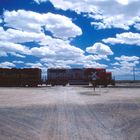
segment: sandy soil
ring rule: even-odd
[[[94,91],[93,88],[68,86],[66,87],[57,86],[55,87],[31,88],[0,88],[0,140],[140,140],[140,88],[99,88]]]

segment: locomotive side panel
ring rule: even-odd
[[[68,82],[69,75],[68,74],[68,70],[66,69],[48,69],[47,74],[47,84],[49,84],[53,86],[56,85],[66,85]]]
[[[78,68],[80,69],[76,68],[78,69],[74,68],[76,69],[69,69],[69,76],[70,74],[69,83],[71,85],[87,85],[90,83],[88,82],[90,81],[86,80],[85,73],[85,69],[84,68],[82,69]]]

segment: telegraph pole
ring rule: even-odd
[[[133,65],[133,79],[135,82],[135,67]]]

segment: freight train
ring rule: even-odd
[[[35,87],[39,85],[37,84],[41,84],[41,70],[37,68],[25,68],[21,69],[11,68],[13,69],[5,68],[0,68],[0,86],[3,87],[25,87],[23,86]]]
[[[47,79],[45,82],[46,85],[51,85],[53,86],[58,85],[62,85],[64,86],[68,84],[71,85],[89,85],[89,83],[90,83],[95,86],[100,85],[104,85],[105,87],[110,84],[115,85],[115,81],[112,78],[112,73],[110,72],[106,72],[106,69],[100,68],[73,68],[71,69],[48,69],[47,72]],[[32,87],[36,87],[40,84],[44,84],[41,75],[42,74],[41,69],[35,68],[25,68],[21,69],[11,68],[13,69],[5,68],[0,68],[0,87],[26,87],[24,86]]]
[[[64,86],[68,84],[71,85],[89,85],[90,82],[93,86],[102,85],[106,87],[107,85],[112,84],[110,85],[115,85],[115,81],[116,80],[112,79],[112,73],[110,72],[106,72],[106,69],[102,68],[73,68],[71,69],[48,69],[47,74],[47,80],[46,84],[49,84],[53,86],[56,85],[64,85]]]

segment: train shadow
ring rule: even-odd
[[[81,95],[92,96],[101,96],[101,94],[97,93],[96,92],[98,91],[94,91],[92,92],[80,92]]]

